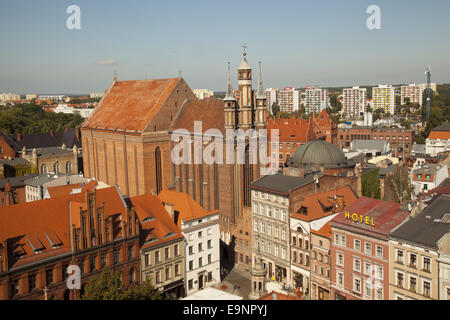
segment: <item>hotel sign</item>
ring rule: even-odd
[[[351,220],[355,222],[365,223],[366,224],[371,226],[375,226],[374,222],[372,217],[362,215],[355,213],[350,214],[350,212],[346,211],[345,212],[345,219],[347,220]]]

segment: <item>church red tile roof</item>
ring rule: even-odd
[[[280,137],[279,136],[279,141],[307,142],[314,139],[315,137],[313,129],[310,120],[306,120],[298,118],[291,118],[283,119],[285,118],[275,119],[272,118],[267,120],[267,128],[269,138],[272,129],[278,129]]]
[[[221,131],[223,135],[225,135],[224,128],[224,104],[223,100],[214,99],[216,100],[189,100],[184,103],[180,111],[172,124],[171,130],[180,129],[185,129],[190,132],[194,132],[194,121],[201,121],[203,132],[209,129],[217,129]]]
[[[83,124],[83,128],[89,128],[107,130],[113,130],[132,132],[143,132],[148,124],[158,112],[164,103],[181,78],[172,78],[168,79],[139,80],[127,81],[118,81],[114,82],[110,89],[97,106],[96,109],[89,119]]]

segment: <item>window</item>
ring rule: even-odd
[[[34,273],[29,275],[29,290],[31,291],[36,288],[36,274]]]
[[[371,297],[372,293],[372,286],[370,282],[368,281],[366,281],[365,286],[365,294],[367,297]]]
[[[272,254],[272,246],[271,242],[268,242],[267,247],[267,252],[270,254]]]
[[[279,230],[278,226],[275,226],[274,230],[275,232],[275,238],[279,238]]]
[[[264,204],[260,204],[260,215],[265,215],[265,205]]]
[[[203,250],[203,248],[202,243],[198,243],[198,252],[202,252]]]
[[[159,263],[161,262],[160,259],[160,254],[159,250],[156,250],[155,253],[155,263]]]
[[[356,271],[360,272],[361,270],[361,261],[358,259],[354,259],[353,270]]]
[[[254,231],[257,232],[258,232],[258,221],[256,220],[254,220]]]
[[[400,264],[403,264],[404,262],[404,254],[403,250],[398,250],[397,248],[397,253],[396,258],[397,258],[396,262]]]
[[[267,226],[268,231],[267,229],[267,234],[270,235],[272,235],[272,226],[273,225],[269,224]]]
[[[203,237],[202,232],[203,231],[199,231],[198,234],[198,238],[202,238]]]
[[[427,257],[423,257],[423,271],[430,272],[431,260],[431,259]]]
[[[193,269],[193,260],[189,261],[189,271],[192,271]]]
[[[412,253],[410,253],[410,261],[409,266],[413,268],[416,268],[417,262],[417,255]]]
[[[410,276],[410,285],[409,290],[415,292],[416,292],[416,281],[417,281],[415,277]]]
[[[292,236],[292,245],[295,246],[296,246],[296,239],[298,239],[294,236]]]
[[[297,261],[297,252],[295,251],[293,251],[292,256],[292,262],[296,263]]]
[[[120,259],[120,250],[119,248],[115,248],[113,254],[113,256],[114,264],[118,264]],[[149,260],[149,265],[150,263],[150,258]]]
[[[191,278],[188,282],[188,289],[191,290],[193,289],[193,281]]]
[[[424,296],[429,297],[430,295],[430,289],[431,285],[429,281],[425,281],[424,279],[423,284],[423,294]]]
[[[46,285],[48,286],[53,283],[53,269],[47,269],[46,272]]]
[[[286,259],[286,248],[283,247],[282,250],[282,259]]]
[[[279,245],[275,245],[275,256],[279,256]]]
[[[212,248],[212,240],[208,240],[207,243],[207,248],[210,249]]]
[[[272,207],[268,206],[267,207],[267,215],[268,217],[272,217]]]
[[[371,275],[372,271],[372,270],[371,266],[372,267],[371,263],[367,262],[365,262],[365,268],[364,273],[368,275]]]
[[[340,244],[340,239],[338,234],[335,234],[335,244],[338,245]]]
[[[376,269],[375,278],[380,280],[383,279],[383,268],[380,266],[376,266]]]
[[[265,240],[261,240],[261,251],[264,252],[265,248]]]
[[[203,260],[201,256],[199,259],[199,267],[202,267],[203,265]]]
[[[380,287],[378,287],[376,291],[377,295],[377,300],[383,300],[383,289]]]
[[[188,251],[189,251],[189,255],[192,255],[193,253],[193,246],[189,246]]]
[[[95,256],[91,256],[89,259],[90,263],[90,268],[91,272],[95,270],[96,268],[96,258]]]
[[[260,227],[260,231],[261,233],[265,233],[265,223],[262,221],[261,220]]]
[[[133,255],[133,245],[129,245],[128,248],[128,260],[131,260]]]
[[[167,267],[165,269],[165,280],[168,281],[166,280],[170,279],[170,269],[171,268]]]
[[[376,249],[376,253],[377,257],[378,257],[382,258],[383,256],[383,248],[381,246],[377,246]]]
[[[337,279],[338,285],[343,286],[344,282],[344,277],[343,273],[338,272],[337,275]]]
[[[279,209],[278,208],[274,208],[274,218],[277,219],[279,218]]]
[[[369,243],[365,243],[365,253],[370,255],[372,252],[372,245]]]
[[[174,256],[178,256],[180,254],[179,251],[179,245],[177,244],[175,245],[174,246]]]
[[[344,257],[342,253],[337,253],[337,265],[343,266],[344,264]]]
[[[178,263],[179,264],[175,264],[175,274],[176,278],[178,276],[180,276],[180,264]]]
[[[287,215],[286,210],[282,210],[282,220],[285,221],[287,220]]]
[[[207,281],[209,282],[213,280],[212,276],[212,272],[210,272],[212,271],[208,272]]]
[[[59,162],[56,162],[54,165],[54,171],[55,173],[59,173],[60,169]]]
[[[283,228],[282,231],[282,240],[286,240],[286,231],[287,233],[286,229]]]
[[[19,291],[19,280],[17,279],[13,280],[12,279],[11,286],[11,297],[13,297],[17,295],[18,295]]]
[[[156,271],[155,274],[155,280],[157,284],[161,283],[162,282],[161,277],[161,271],[159,270],[160,271]]]
[[[102,268],[106,266],[107,258],[106,256],[106,252],[102,252],[101,255],[101,266]]]
[[[212,254],[208,254],[208,264],[211,264],[212,262]]]
[[[309,241],[305,239],[305,249],[309,250]]]
[[[72,164],[69,160],[66,164],[66,171],[67,173],[71,173],[72,171]]]
[[[403,288],[403,285],[404,277],[403,273],[399,272],[397,272],[397,285],[399,288]]]
[[[353,287],[354,291],[359,292],[361,292],[361,279],[357,278],[354,278],[354,285]]]
[[[355,239],[354,242],[354,249],[358,251],[361,251],[361,241],[357,239]]]
[[[341,240],[341,244],[344,248],[346,245],[346,236],[342,235]]]

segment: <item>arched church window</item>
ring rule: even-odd
[[[162,188],[162,176],[161,157],[161,151],[159,147],[157,147],[155,151],[155,168],[156,172],[155,176],[156,180],[156,189],[158,195],[161,192]]]
[[[61,170],[60,169],[59,162],[56,162],[54,165],[54,172],[57,173]]]
[[[43,174],[47,173],[47,166],[44,164],[42,164],[41,167],[41,174]]]
[[[66,164],[66,171],[67,173],[71,173],[72,171],[72,164],[69,160]]]

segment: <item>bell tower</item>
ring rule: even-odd
[[[239,127],[244,129],[251,127],[253,122],[252,105],[253,100],[252,83],[252,70],[246,59],[246,46],[244,43],[243,48],[244,50],[243,55],[243,59],[238,69],[238,79],[239,101],[239,115],[238,119],[239,123]]]
[[[236,98],[235,98],[231,84],[230,71],[230,62],[228,62],[228,72],[227,89],[226,94],[224,99],[225,109],[225,129],[235,129],[236,125]]]

